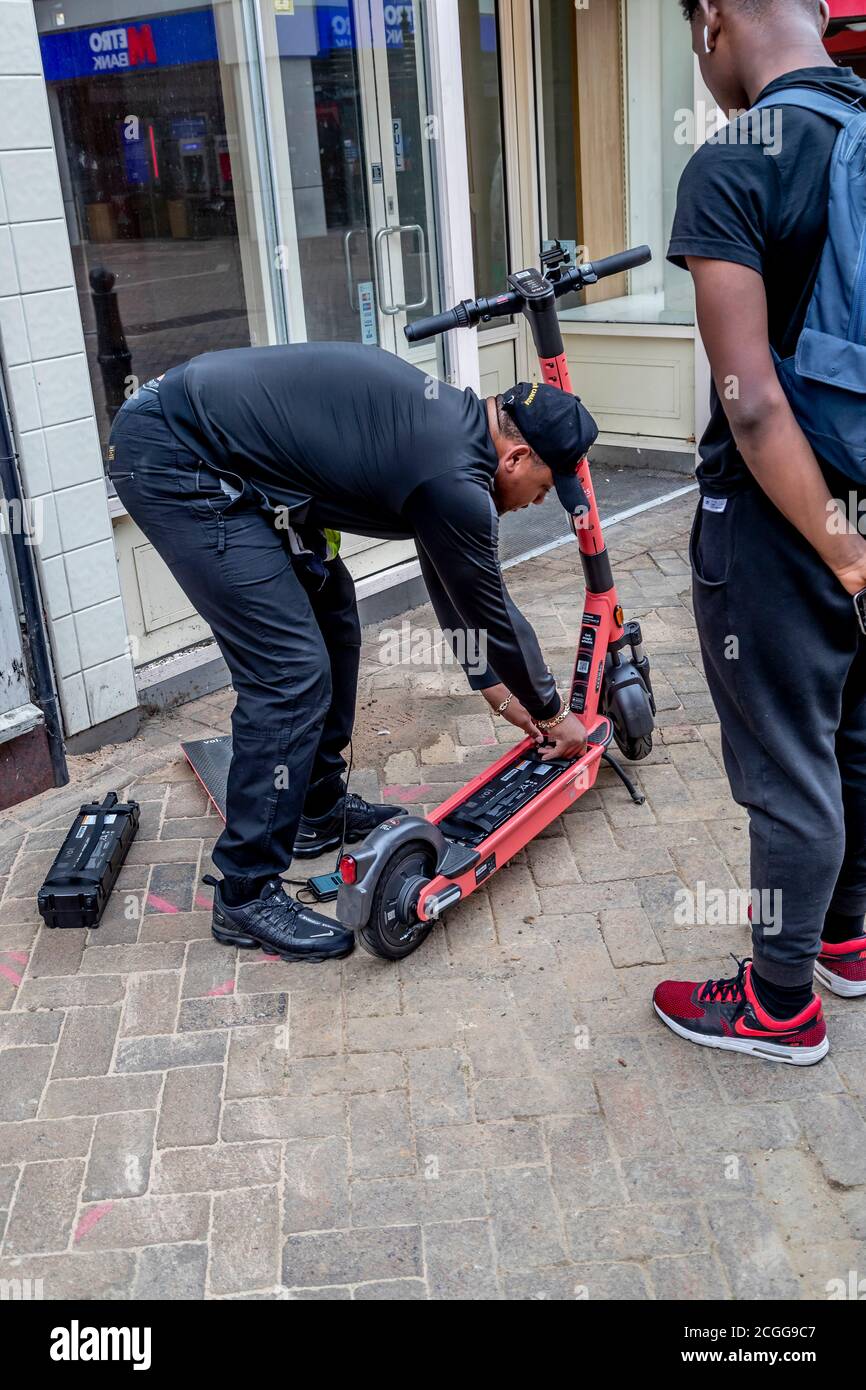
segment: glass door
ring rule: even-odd
[[[410,349],[402,331],[407,321],[439,310],[433,191],[432,141],[428,129],[423,18],[420,0],[396,5],[379,0],[340,0],[325,5],[305,0],[274,8],[266,0],[261,11],[266,50],[270,25],[279,77],[276,91],[271,73],[272,140],[276,179],[292,189],[283,220],[284,255],[296,268],[291,337],[295,339],[352,341],[381,346],[439,374],[439,347],[435,343]]]

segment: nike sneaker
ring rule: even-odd
[[[351,844],[363,839],[375,828],[389,818],[407,814],[406,809],[392,805],[372,804],[353,793],[347,793],[327,815],[316,818],[302,816],[294,844],[294,855],[301,858],[310,858],[318,856],[343,843]],[[345,813],[345,840],[342,834]]]
[[[822,942],[821,949],[815,968],[815,974],[833,993],[845,997],[858,997],[866,995],[866,936],[861,936],[845,942],[833,944]]]
[[[224,902],[219,881],[209,874],[202,880],[214,888],[212,934],[219,943],[246,949],[263,948],[287,961],[305,961],[317,963],[350,955],[355,945],[355,934],[286,894],[281,880],[277,877],[264,885],[258,898],[239,906],[229,906]]]
[[[737,975],[729,979],[709,980],[703,983],[666,981],[658,986],[653,997],[653,1006],[660,1019],[680,1037],[701,1045],[750,1054],[767,1059],[803,1066],[819,1063],[829,1049],[821,1002],[816,994],[808,1005],[793,1018],[782,1020],[772,1017],[759,1002],[751,982],[751,960],[740,961]]]

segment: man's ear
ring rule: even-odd
[[[526,443],[514,443],[509,448],[500,461],[507,465],[510,471],[512,471],[533,452]]]
[[[721,15],[719,6],[715,0],[700,0],[700,9],[699,22],[707,28],[710,47],[714,47],[721,27]]]
[[[819,0],[819,6],[821,13],[821,31],[822,37],[825,35],[831,19],[831,12],[828,0]]]

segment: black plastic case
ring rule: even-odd
[[[103,802],[83,805],[38,894],[38,909],[47,927],[88,928],[98,924],[139,824],[139,805],[135,802],[119,803],[115,791],[107,794]]]

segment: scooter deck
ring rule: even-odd
[[[181,743],[181,749],[201,785],[224,822],[226,817],[227,782],[232,753],[232,740],[230,734]]]

